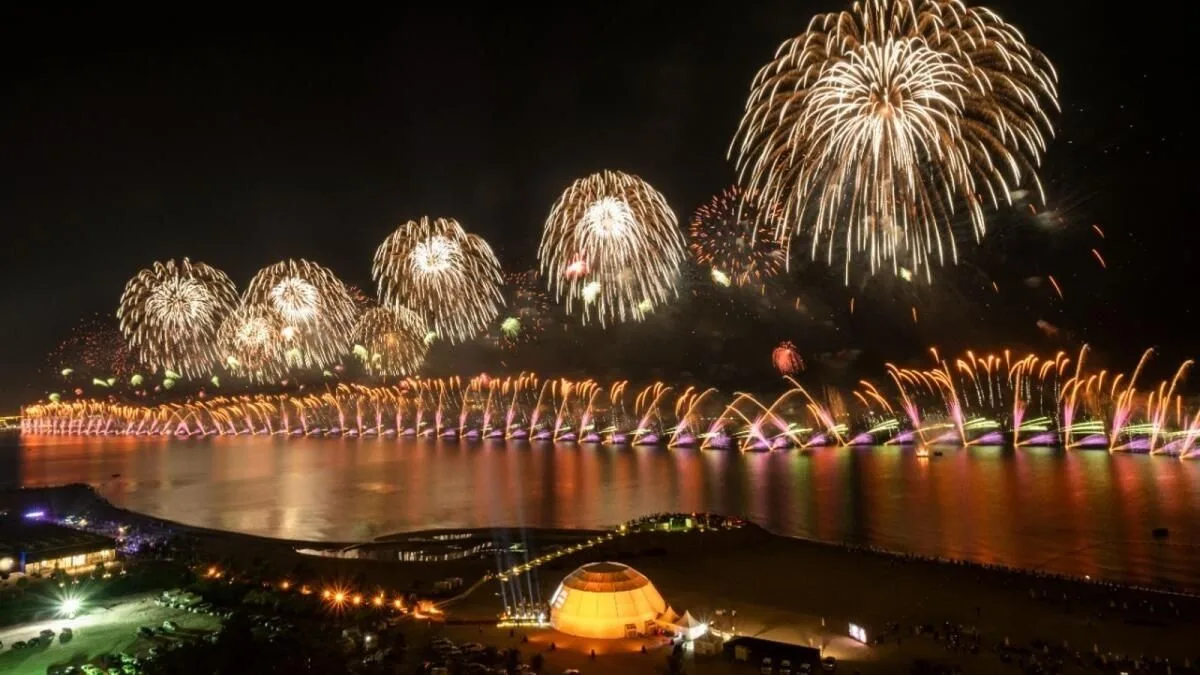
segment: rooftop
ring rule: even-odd
[[[30,554],[37,554],[41,552],[56,552],[66,550],[93,550],[107,548],[115,548],[115,541],[111,538],[50,523],[38,522],[32,523],[16,521],[0,522],[0,549]]]
[[[598,562],[588,564],[576,569],[564,579],[563,584],[567,588],[585,591],[607,593],[638,589],[651,584],[649,579],[637,571],[627,565],[613,562]]]

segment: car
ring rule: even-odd
[[[174,632],[178,630],[178,625],[174,622],[170,620],[165,620],[162,624],[162,630],[169,632]]]
[[[14,650],[20,650],[26,647],[26,641],[17,641],[12,644],[11,649]]]
[[[64,627],[59,635],[59,639],[61,643],[65,643],[70,641],[73,637],[73,631],[68,627]]]
[[[149,638],[154,636],[154,631],[152,627],[146,626],[140,626],[136,632],[137,636]]]
[[[54,631],[50,629],[45,629],[40,632],[39,637],[44,638],[52,639],[55,635]]]
[[[830,672],[834,672],[836,669],[836,660],[833,656],[828,656],[821,660],[821,666],[823,671]]]

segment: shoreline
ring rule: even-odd
[[[30,495],[44,493],[55,495],[82,491],[92,503],[87,506],[99,506],[102,510],[148,527],[169,530],[203,540],[238,542],[269,548],[285,548],[306,558],[338,559],[334,556],[299,553],[302,549],[326,553],[381,549],[426,541],[445,535],[468,535],[475,540],[499,539],[514,541],[522,539],[580,541],[614,530],[618,525],[601,528],[554,528],[511,526],[440,528],[385,533],[366,540],[317,540],[287,539],[186,524],[114,505],[90,483],[69,483],[60,485],[10,488],[0,491],[0,495]],[[1160,585],[1135,584],[1125,580],[1067,574],[1031,568],[982,563],[973,560],[923,555],[907,551],[824,540],[776,532],[742,516],[733,516],[744,519],[748,526],[770,537],[803,545],[860,556],[870,556],[958,568],[969,568],[1025,576],[1031,579],[1051,579],[1077,584],[1112,588],[1184,598],[1200,598],[1200,590]]]
[[[1190,638],[1200,617],[1200,598],[1101,580],[1078,580],[1020,569],[957,563],[778,535],[749,522],[735,527],[633,530],[583,545],[592,531],[524,529],[511,541],[492,540],[501,529],[453,530],[491,544],[483,555],[461,559],[423,560],[302,555],[295,548],[306,543],[180,525],[111,505],[90,486],[77,484],[57,488],[8,491],[0,497],[37,497],[51,514],[120,519],[136,527],[162,528],[178,535],[175,561],[219,577],[225,573],[255,587],[291,581],[303,594],[338,590],[363,596],[405,597],[446,612],[429,627],[463,640],[487,641],[525,649],[507,627],[491,625],[508,603],[544,606],[564,577],[582,565],[603,561],[620,561],[644,574],[676,613],[688,612],[727,633],[819,647],[862,674],[893,673],[916,660],[971,666],[965,672],[1008,672],[997,655],[1055,651],[1055,658],[1075,659],[1143,653],[1170,658],[1174,664],[1195,656]],[[563,647],[563,658],[583,660],[591,649],[615,659],[623,644],[568,637],[551,629],[531,629],[528,640],[543,650],[554,641]],[[424,547],[441,545],[433,538],[446,529],[395,535]],[[868,646],[848,638],[847,623],[863,626],[872,639]],[[540,555],[539,565],[506,578],[496,572],[527,564]],[[964,652],[948,633],[984,646],[983,651]],[[518,551],[507,546],[517,540],[529,544]],[[375,543],[388,551],[394,542]],[[455,537],[450,549],[465,541]]]

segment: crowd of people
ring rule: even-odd
[[[990,564],[862,548],[858,551],[888,556],[889,563],[896,566],[922,563],[946,565],[976,570],[975,581],[981,586],[990,585],[1009,592],[1026,594],[1030,601],[1049,604],[1064,614],[1082,618],[1087,628],[1109,621],[1125,626],[1133,625],[1159,627],[1190,625],[1200,613],[1200,596],[1120,585],[1110,582]],[[953,655],[994,656],[1026,673],[1067,673],[1074,672],[1179,674],[1200,672],[1200,647],[1197,642],[1195,657],[1171,658],[1161,654],[1129,653],[1097,644],[1071,644],[1068,639],[1039,637],[1021,643],[1007,636],[983,635],[976,626],[950,620],[912,624],[888,623],[872,640],[878,644],[892,644],[902,649],[906,642],[932,640]],[[984,612],[984,607],[975,606],[974,613],[980,618]]]

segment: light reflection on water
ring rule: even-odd
[[[1200,464],[1161,457],[1037,449],[974,447],[926,460],[916,458],[910,449],[887,447],[748,454],[660,449],[396,440],[229,437],[204,439],[52,438],[25,439],[26,447],[0,449],[0,475],[22,486],[88,481],[117,505],[190,524],[290,539],[356,540],[390,532],[430,528],[507,526],[598,527],[661,511],[706,511],[743,515],[782,534],[1073,573],[1200,588],[1200,527],[1192,524],[1200,510]],[[1170,527],[1169,540],[1153,540],[1152,528]]]

